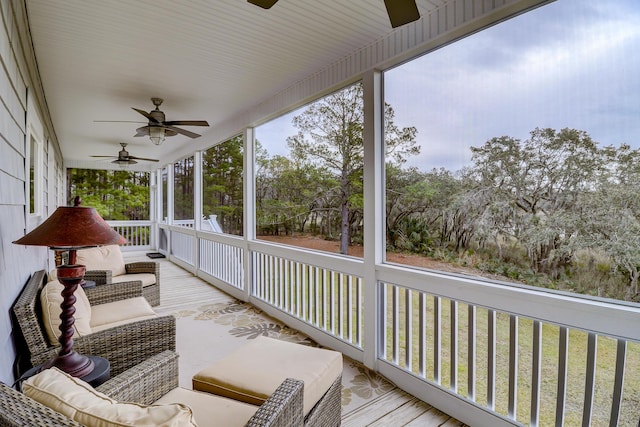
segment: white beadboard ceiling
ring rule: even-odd
[[[383,0],[281,0],[268,11],[240,0],[25,0],[36,58],[54,128],[67,164],[108,167],[108,161],[95,162],[89,155],[116,155],[121,142],[127,142],[130,155],[170,160],[187,145],[197,142],[181,135],[169,138],[159,147],[153,146],[146,137],[133,138],[136,128],[145,125],[146,119],[129,107],[152,111],[151,97],[164,98],[161,108],[168,120],[207,120],[212,127],[184,127],[202,135],[197,141],[198,146],[218,142],[217,126],[234,120],[290,87],[350,55],[406,28],[391,29]],[[470,10],[486,5],[487,1],[435,0],[417,0],[421,21],[432,19],[432,25],[444,25],[431,16],[448,7],[451,15],[462,16],[461,5]],[[142,121],[142,123],[95,123],[96,120]],[[518,0],[493,0],[490,4],[524,3]],[[405,25],[424,31],[426,22]]]

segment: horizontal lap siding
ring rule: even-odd
[[[1,20],[0,27],[0,350],[0,381],[11,385],[14,380],[13,368],[16,355],[10,313],[11,307],[25,283],[35,270],[46,268],[49,254],[47,248],[19,246],[11,243],[23,235],[26,227],[25,220],[25,208],[26,204],[25,183],[29,176],[25,168],[26,147],[25,143],[28,76],[36,75],[27,69],[27,64],[33,63],[31,56],[25,57],[23,52],[30,52],[31,44],[26,36],[24,6],[21,2],[9,2],[1,1],[0,6]]]

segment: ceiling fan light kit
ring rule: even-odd
[[[157,146],[161,144],[165,139],[165,132],[164,128],[163,128],[155,126],[149,128],[149,138],[153,144]]]

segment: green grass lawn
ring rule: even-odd
[[[584,402],[585,374],[588,333],[570,329],[565,416],[565,425],[581,425]],[[557,388],[559,341],[559,327],[551,324],[542,324],[542,352],[540,394],[540,426],[554,425]],[[608,425],[615,372],[616,340],[600,336],[597,343],[596,376],[592,421],[592,426]],[[524,318],[518,318],[518,387],[516,420],[526,425],[530,423],[531,380],[533,340],[533,320]],[[510,316],[504,313],[497,313],[496,320],[496,377],[495,410],[505,416],[508,412],[508,392]],[[619,425],[636,426],[640,415],[640,343],[628,343],[627,350],[624,389],[624,397]],[[479,405],[487,406],[487,384],[488,334],[487,309],[477,308],[476,313],[476,371],[475,400]],[[458,348],[457,393],[466,397],[468,393],[468,308],[466,304],[459,303],[457,320]],[[441,377],[440,385],[449,389],[451,381],[451,305],[449,300],[441,299]],[[433,321],[434,298],[430,296],[427,300],[427,317],[428,325],[426,334],[427,362],[425,377],[434,382],[434,346]],[[412,292],[413,345],[411,370],[419,375],[418,292]],[[400,351],[398,357],[399,365],[406,368],[405,290],[399,289]],[[392,360],[392,329],[391,294],[389,291],[387,317],[387,344],[388,360]]]

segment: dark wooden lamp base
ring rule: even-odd
[[[61,348],[57,356],[53,359],[45,364],[46,367],[54,366],[74,377],[83,377],[91,373],[94,368],[94,363],[89,357],[79,354],[73,350],[74,319],[76,298],[74,294],[78,286],[83,280],[85,272],[85,266],[81,265],[62,265],[57,267],[58,280],[65,286],[61,294],[63,298],[61,305],[62,311],[60,315],[61,323],[59,327],[61,333],[59,340]],[[75,262],[75,249],[72,257],[70,253],[70,261]]]

